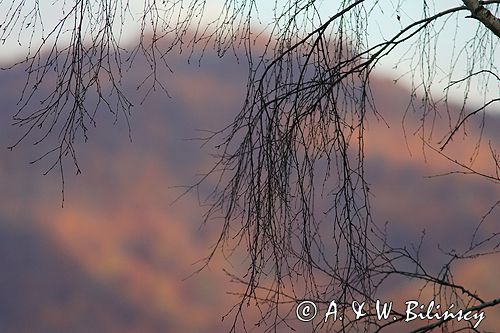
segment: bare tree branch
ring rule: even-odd
[[[209,46],[220,56],[232,53],[248,62],[249,73],[244,103],[231,124],[205,138],[205,143],[213,143],[217,151],[214,165],[202,181],[214,175],[218,182],[206,200],[211,204],[204,221],[221,220],[221,232],[212,252],[206,258],[207,264],[218,251],[229,259],[236,253],[244,253],[247,267],[243,276],[227,272],[235,282],[244,285],[236,305],[230,310],[233,320],[232,332],[240,325],[246,330],[246,305],[253,304],[270,331],[289,324],[290,302],[305,299],[322,301],[337,299],[344,314],[353,299],[373,300],[393,277],[415,281],[443,302],[455,302],[474,310],[496,305],[499,301],[483,302],[484,297],[455,281],[453,271],[455,263],[497,253],[499,233],[476,243],[477,229],[472,237],[470,248],[460,254],[445,252],[449,259],[438,272],[428,268],[420,256],[424,235],[417,246],[393,247],[385,231],[372,216],[371,191],[365,168],[365,135],[369,120],[383,118],[383,112],[377,109],[371,83],[372,76],[380,62],[399,52],[400,61],[393,65],[404,67],[412,86],[407,110],[401,110],[403,121],[412,116],[418,117],[418,128],[404,128],[422,138],[422,149],[428,147],[459,167],[461,173],[477,175],[498,185],[499,167],[496,142],[489,142],[494,166],[491,172],[477,170],[450,155],[448,145],[471,123],[487,113],[500,101],[498,96],[484,98],[482,105],[470,110],[470,94],[476,88],[498,92],[498,69],[499,21],[486,6],[500,5],[500,1],[464,1],[448,8],[437,9],[432,1],[423,1],[420,13],[404,13],[405,1],[359,0],[342,0],[325,16],[319,0],[289,0],[274,5],[273,17],[264,30],[256,32],[257,1],[251,0],[226,0],[217,18],[203,21],[209,2],[200,0],[159,1],[145,0],[139,18],[139,42],[129,50],[120,43],[124,25],[134,18],[127,0],[78,0],[72,3],[62,1],[63,13],[49,30],[42,25],[38,0],[32,6],[25,0],[0,1],[6,9],[0,15],[0,40],[17,38],[31,28],[27,57],[11,67],[23,66],[28,77],[13,122],[25,130],[12,149],[35,135],[34,144],[49,143],[49,148],[39,159],[52,158],[48,171],[58,168],[63,176],[63,163],[68,157],[79,171],[76,145],[88,138],[88,129],[96,124],[97,114],[105,110],[127,122],[132,109],[155,90],[169,91],[161,69],[170,72],[169,57],[173,52],[186,53],[187,60],[201,59]],[[465,11],[481,23],[467,38],[455,34],[448,68],[443,70],[436,60],[443,31],[450,26],[456,30]],[[121,84],[127,70],[141,57],[147,65],[143,81],[138,84],[145,94],[137,104],[132,100]],[[347,319],[334,329],[341,332],[380,331],[400,322],[378,323],[368,315],[364,320]],[[372,19],[377,12],[382,12],[381,20],[393,20],[398,27],[372,39],[380,25]],[[436,96],[433,91],[440,72],[445,72],[444,96]],[[446,123],[440,150],[434,144],[439,119]],[[456,108],[448,99],[450,92],[462,89],[462,104]],[[485,124],[479,119],[480,130],[476,134],[479,146]],[[427,331],[446,324],[443,320],[426,327]],[[33,39],[39,27],[43,34],[40,40]],[[44,94],[39,88],[51,84],[51,90]],[[479,245],[488,249],[480,252]]]
[[[471,0],[463,0],[463,2],[467,7],[471,13],[471,17],[476,19],[486,26],[489,29],[498,37],[500,37],[500,19],[496,17],[486,8],[484,6],[485,1]]]

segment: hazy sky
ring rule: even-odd
[[[371,44],[388,39],[409,23],[419,19],[423,16],[423,5],[421,1],[387,0],[380,1],[367,1],[365,9],[371,12],[370,19],[367,23],[369,28],[368,41]],[[464,42],[472,38],[479,24],[474,20],[465,18],[466,12],[462,12],[457,17],[453,17],[439,33],[439,37],[431,40],[436,43],[430,47],[435,48],[437,73],[433,80],[434,93],[438,94],[442,92],[448,81],[449,70],[453,57],[457,57],[458,53]],[[0,45],[0,64],[4,65],[26,55],[29,37],[33,32],[29,27],[21,32],[14,30],[9,39]],[[398,48],[384,59],[378,67],[378,72],[394,78],[399,77],[408,72],[409,65],[408,61],[403,61],[396,69],[395,65],[401,57],[408,59],[410,54],[414,52],[416,46],[409,45]],[[143,12],[144,5],[153,1],[130,1],[129,14],[123,30],[122,43],[125,45],[132,42],[138,35],[139,23],[137,22]],[[41,12],[40,22],[44,23],[45,36],[57,24],[62,16],[62,9],[65,1],[44,1],[39,4]],[[281,8],[286,5],[287,0],[266,1],[257,1],[260,23],[255,19],[255,30],[261,30],[274,19],[273,10],[274,6]],[[472,84],[472,97],[475,104],[481,103],[485,98],[489,100],[499,95],[500,89],[499,82],[489,82],[489,91],[476,91],[473,86],[481,86],[477,81]],[[318,13],[323,21],[337,11],[339,1],[319,1]],[[205,15],[206,21],[218,18],[224,0],[209,0],[205,8]],[[429,12],[433,13],[442,9],[460,6],[462,2],[458,0],[440,0],[429,7]],[[456,62],[455,71],[450,79],[454,80],[459,79],[465,71],[468,60],[467,54],[463,53]],[[5,17],[11,8],[12,1],[0,1],[0,22],[5,27]],[[35,0],[26,1],[22,17],[34,6]],[[34,41],[40,40],[41,34],[41,25],[38,26],[33,36]],[[462,91],[455,91],[456,101],[463,99]],[[26,28],[27,23],[22,24],[20,20],[16,26]],[[495,61],[500,65],[500,55]],[[127,0],[115,0],[119,4]],[[441,29],[439,24],[434,31]],[[15,5],[22,1],[15,0]],[[131,16],[136,18],[135,23]]]

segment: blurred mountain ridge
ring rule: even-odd
[[[193,192],[174,205],[170,205],[183,189],[174,187],[191,183],[211,167],[210,146],[200,148],[202,142],[190,139],[206,135],[205,130],[216,130],[228,123],[241,108],[245,91],[247,67],[232,59],[220,59],[208,51],[203,57],[201,67],[187,64],[181,54],[170,59],[174,74],[164,73],[171,99],[161,92],[151,93],[141,105],[142,92],[135,89],[144,77],[146,65],[139,58],[124,80],[124,85],[136,102],[131,117],[131,142],[125,120],[121,115],[116,126],[113,115],[103,113],[96,128],[89,129],[89,142],[79,142],[77,149],[82,175],[75,176],[71,162],[65,164],[65,204],[61,209],[61,178],[57,171],[41,176],[51,161],[27,164],[42,154],[51,143],[32,146],[36,134],[10,152],[6,148],[22,136],[24,128],[10,126],[26,73],[21,68],[0,73],[0,92],[0,185],[2,189],[0,204],[0,267],[8,273],[0,276],[0,332],[221,332],[227,323],[220,320],[236,300],[225,293],[233,288],[221,268],[229,266],[222,257],[216,257],[210,267],[187,281],[182,280],[199,267],[194,263],[206,256],[217,235],[217,224],[200,229],[204,209]],[[402,244],[419,238],[421,229],[428,229],[430,245],[426,255],[432,258],[436,243],[446,247],[465,246],[481,217],[500,196],[500,187],[474,176],[453,175],[429,179],[424,177],[456,169],[454,165],[422,146],[418,133],[420,115],[410,111],[402,124],[410,93],[388,78],[374,77],[371,81],[377,107],[383,119],[370,114],[366,133],[367,177],[372,189],[375,220],[390,222],[392,238]],[[455,137],[448,150],[466,161],[474,150],[478,131],[477,123]],[[500,117],[488,114],[485,118],[486,129],[483,134],[483,148],[489,141],[499,143]],[[473,165],[482,170],[491,170],[491,160],[486,149],[478,155]],[[500,217],[498,209],[489,216],[482,230],[484,236],[493,230]],[[477,289],[497,297],[500,292],[498,285],[482,281]],[[475,280],[474,271],[463,269],[463,279]],[[443,122],[436,122],[436,132],[446,132]],[[491,314],[489,325],[493,328],[496,322]],[[482,269],[495,269],[483,264]],[[41,88],[47,93],[50,86]]]

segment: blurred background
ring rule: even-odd
[[[139,58],[125,78],[124,85],[137,102],[130,119],[131,141],[125,117],[102,114],[95,128],[89,128],[89,140],[78,144],[77,151],[82,174],[77,176],[71,161],[66,163],[64,205],[62,209],[61,178],[58,170],[42,175],[51,161],[29,164],[44,153],[45,144],[33,145],[28,141],[11,151],[6,149],[24,134],[24,129],[11,125],[26,74],[21,67],[0,74],[0,258],[0,332],[12,333],[97,332],[193,332],[207,333],[224,332],[233,318],[221,319],[239,299],[230,293],[240,288],[223,271],[245,269],[243,258],[229,262],[217,255],[203,271],[193,275],[200,266],[199,260],[207,256],[218,235],[219,224],[202,225],[205,209],[196,192],[190,192],[179,200],[175,200],[183,191],[182,185],[192,184],[212,167],[211,147],[193,139],[207,134],[202,130],[218,130],[229,122],[242,107],[248,67],[229,57],[222,59],[207,51],[200,66],[186,63],[184,55],[173,56],[169,61],[174,73],[164,73],[170,97],[161,92],[153,92],[140,104],[144,92],[137,92],[136,86],[143,78],[146,64]],[[371,184],[373,217],[380,225],[388,221],[389,239],[400,246],[417,244],[424,230],[426,237],[422,253],[423,261],[437,269],[445,260],[439,249],[460,251],[468,247],[479,222],[500,197],[500,187],[479,177],[462,175],[431,176],[458,169],[453,164],[423,147],[414,131],[420,126],[418,114],[409,113],[402,124],[411,93],[378,73],[371,81],[380,117],[370,116],[367,129],[366,146],[367,180]],[[497,255],[475,259],[455,268],[455,279],[488,300],[499,297],[498,268],[499,259]],[[474,150],[479,128],[470,127],[465,137],[461,135],[451,144],[450,151],[467,162]],[[500,142],[500,116],[487,113],[482,140],[484,146]],[[477,235],[484,238],[499,229],[500,213],[498,208],[486,217]],[[500,310],[488,309],[480,330],[498,331],[500,325]],[[410,283],[383,290],[388,298],[399,298],[419,291]],[[491,170],[491,156],[481,150],[473,165],[481,170]],[[295,330],[307,332],[307,326],[295,322]],[[435,122],[436,131],[441,131],[444,120]],[[210,179],[201,192],[210,188]]]

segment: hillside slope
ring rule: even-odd
[[[22,135],[23,130],[9,125],[16,108],[17,94],[22,88],[24,73],[21,69],[0,74],[0,189],[0,266],[3,272],[0,278],[0,332],[23,332],[187,332],[220,332],[226,324],[220,320],[237,298],[226,293],[235,289],[221,269],[230,266],[223,258],[216,257],[209,268],[187,280],[182,280],[199,266],[192,264],[206,256],[217,235],[217,225],[200,229],[203,211],[194,192],[172,206],[180,190],[174,186],[192,183],[198,174],[210,169],[209,147],[200,149],[200,142],[187,140],[200,135],[199,129],[217,129],[229,121],[241,106],[245,83],[245,67],[230,60],[220,60],[208,52],[201,67],[187,65],[180,57],[172,60],[175,73],[167,78],[171,100],[161,93],[154,93],[141,105],[137,105],[131,117],[132,143],[123,117],[113,126],[114,118],[104,114],[96,129],[91,127],[88,142],[77,144],[82,175],[75,176],[71,163],[66,164],[65,208],[61,208],[61,180],[57,172],[41,176],[48,162],[42,161],[34,165],[27,164],[39,156],[47,146],[22,145],[10,152],[5,148]],[[374,219],[380,223],[389,222],[391,240],[404,245],[418,241],[422,230],[426,229],[429,243],[422,255],[433,265],[439,265],[438,246],[460,249],[467,245],[480,219],[500,197],[500,187],[477,177],[456,175],[429,179],[424,177],[455,169],[453,165],[427,151],[425,160],[418,139],[411,135],[405,141],[401,124],[409,93],[389,80],[373,78],[372,83],[378,107],[385,121],[370,117],[367,133],[367,180],[371,184]],[[498,257],[479,259],[475,265],[458,267],[459,279],[467,282],[490,299],[500,295],[493,263],[498,262]],[[500,119],[488,115],[485,139],[499,144]],[[480,231],[480,237],[499,229],[500,212],[497,208],[489,216]],[[125,83],[134,96],[136,83],[141,81],[141,66],[138,62]],[[474,140],[458,139],[454,148],[466,160],[474,144]],[[482,328],[498,329],[500,312],[490,311]],[[491,163],[487,154],[476,158],[475,167],[488,168]],[[406,129],[419,128],[418,115],[407,117]],[[386,294],[404,294],[411,286],[399,291],[397,286]]]

